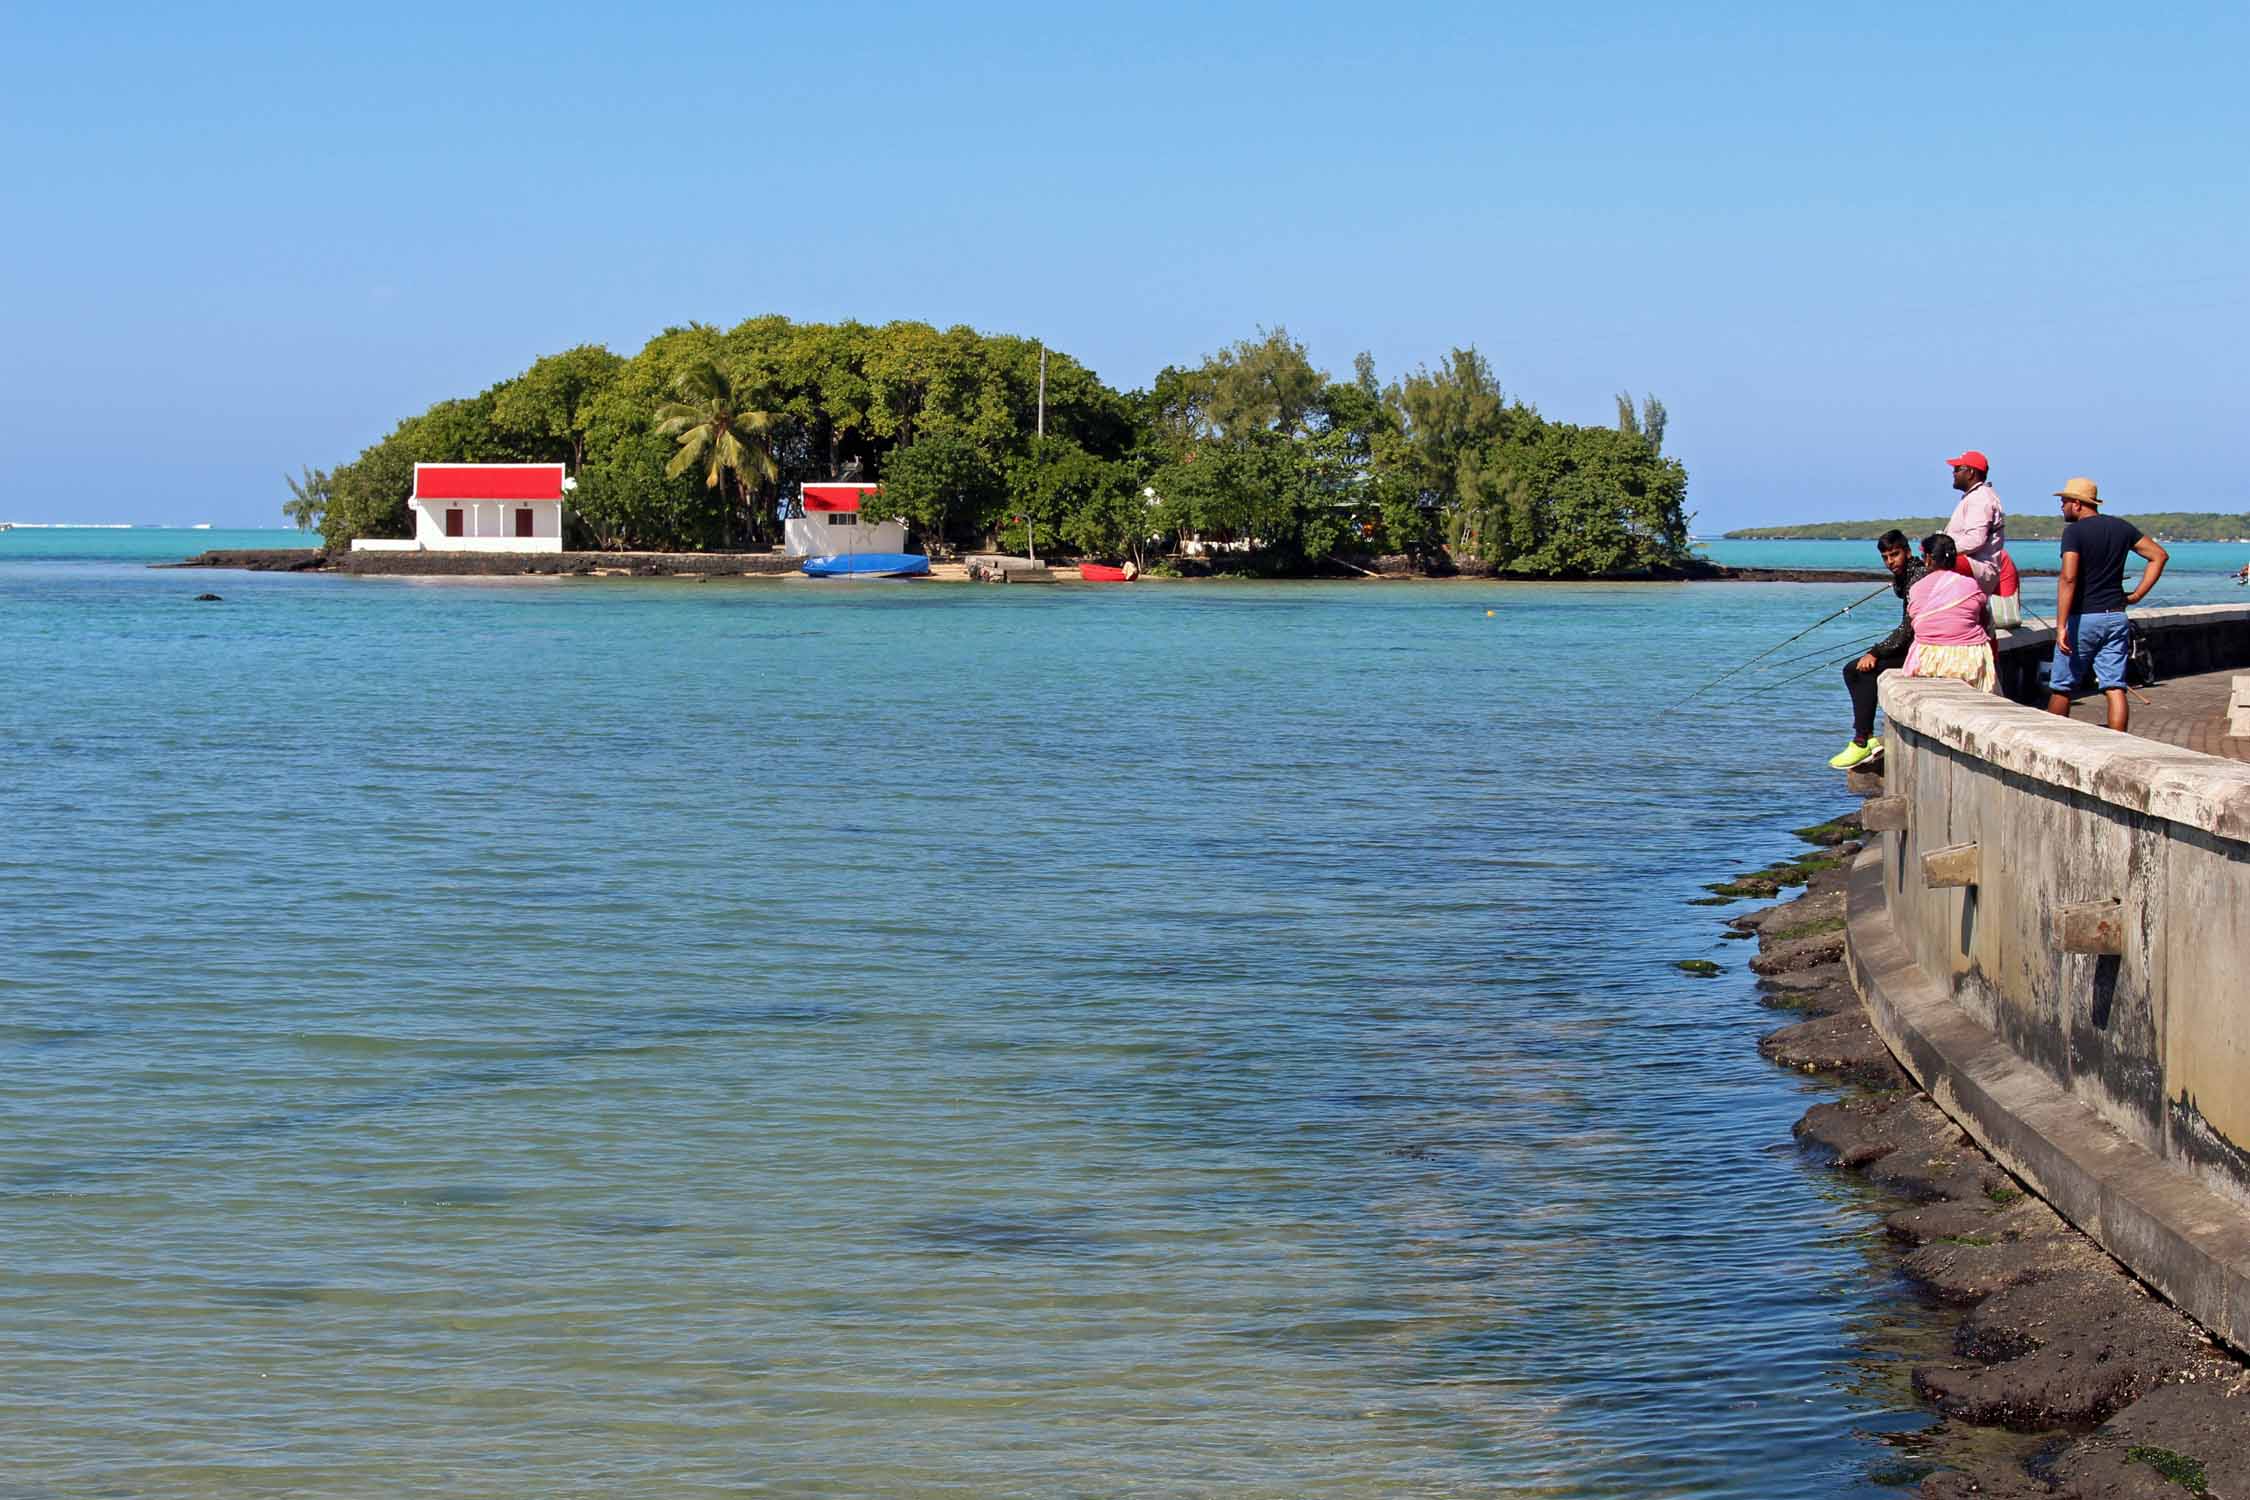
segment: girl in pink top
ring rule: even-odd
[[[1907,608],[1914,629],[1914,642],[1907,655],[1903,670],[1910,676],[1958,678],[1985,691],[1998,692],[1998,681],[1984,591],[1974,579],[1955,571],[1957,548],[1954,539],[1943,532],[1925,538],[1921,548],[1929,571],[1908,591]]]

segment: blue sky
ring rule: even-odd
[[[1512,390],[1555,418],[1608,422],[1619,388],[1664,398],[1699,528],[1944,509],[1947,455],[1982,446],[2013,508],[2038,510],[2066,476],[2092,473],[2124,508],[2250,509],[2243,469],[2250,246],[2250,9],[2178,4],[2139,18],[2114,5],[1655,6],[868,5],[681,12],[581,6],[0,7],[0,518],[256,523],[278,520],[282,472],[340,462],[434,399],[473,393],[549,352],[591,340],[628,354],[664,325],[777,312],[801,319],[910,317],[1042,337],[1126,387],[1264,326],[1286,325],[1333,371],[1370,349],[1386,376],[1474,342]]]

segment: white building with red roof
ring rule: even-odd
[[[819,558],[865,553],[903,553],[906,541],[905,523],[900,518],[883,518],[873,510],[882,486],[857,480],[803,483],[798,500],[783,503],[780,513],[783,522],[785,554],[794,558]]]
[[[562,552],[564,545],[564,501],[573,484],[561,463],[419,464],[415,464],[414,491],[407,504],[415,527],[413,539],[354,539],[353,550],[457,552]]]

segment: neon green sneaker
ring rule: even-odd
[[[1843,751],[1832,757],[1828,763],[1833,769],[1848,770],[1861,765],[1880,754],[1880,741],[1872,738],[1868,742],[1850,741]]]

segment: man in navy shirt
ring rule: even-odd
[[[2074,477],[2057,493],[2066,522],[2061,539],[2061,572],[2057,600],[2057,627],[2048,710],[2066,716],[2075,693],[2083,690],[2090,675],[2105,694],[2108,728],[2121,732],[2128,728],[2129,707],[2126,690],[2127,607],[2140,602],[2155,584],[2169,559],[2165,548],[2124,520],[2100,514],[2098,486],[2090,478]],[[2148,563],[2137,587],[2127,594],[2122,583],[2127,553],[2137,553]]]

